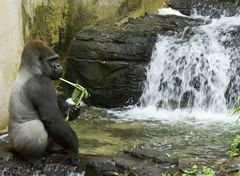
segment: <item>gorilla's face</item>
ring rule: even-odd
[[[47,76],[53,80],[59,79],[62,76],[63,72],[63,68],[59,61],[59,58],[57,54],[53,54],[55,55],[44,57],[46,58],[42,58],[42,56],[39,57],[39,62],[41,62],[42,67],[41,69],[43,74]]]
[[[33,70],[33,72],[39,72],[53,80],[59,79],[62,76],[63,72],[63,68],[59,61],[59,57],[47,44],[42,41],[38,40],[34,40],[25,45],[22,55],[22,59],[21,62],[20,69],[24,69],[22,70],[28,69],[28,71]]]

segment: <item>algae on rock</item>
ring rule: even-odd
[[[28,2],[24,1],[22,3],[23,26],[23,32],[24,40],[27,41],[33,39],[40,39],[48,42],[50,46],[51,45],[54,45],[60,41],[60,34],[61,30],[65,30],[68,20],[69,8],[68,4],[69,6],[68,0],[57,0],[47,1],[41,0],[36,4],[32,4],[30,8],[27,6]],[[31,9],[35,9],[33,11],[29,10]]]
[[[82,27],[89,25],[108,24],[112,25],[119,22],[124,22],[130,17],[138,17],[150,12],[150,13],[155,11],[159,8],[165,5],[165,0],[51,0],[53,1],[45,0],[30,1],[24,0],[22,2],[23,32],[24,40],[26,41],[37,38],[46,41],[53,46],[60,43],[64,44],[65,52],[70,40]],[[64,42],[61,40],[64,39]]]

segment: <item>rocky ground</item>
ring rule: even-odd
[[[3,137],[5,138],[0,139],[0,175],[6,176],[9,175],[44,175],[48,176],[74,175],[97,176],[159,176],[164,173],[170,173],[180,175],[181,171],[178,158],[167,153],[150,150],[128,150],[119,155],[107,156],[99,156],[81,155],[81,162],[79,166],[73,166],[69,165],[65,154],[47,154],[44,156],[42,168],[40,170],[36,170],[14,153],[11,146],[8,141],[8,137]]]

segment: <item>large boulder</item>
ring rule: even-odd
[[[146,67],[150,60],[152,51],[156,42],[158,33],[166,35],[173,35],[175,32],[183,30],[187,26],[196,26],[204,23],[204,21],[200,19],[195,19],[173,16],[147,15],[144,17],[132,19],[119,27],[111,26],[85,27],[75,36],[70,45],[66,61],[66,68],[65,79],[73,82],[77,82],[88,89],[91,94],[90,103],[96,106],[100,106],[109,108],[118,107],[132,103],[136,103],[142,92],[142,84],[145,78]],[[62,84],[66,95],[70,96],[73,88],[67,84]]]

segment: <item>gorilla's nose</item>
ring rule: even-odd
[[[55,68],[58,72],[63,72],[63,68],[61,64],[57,64],[56,63]]]
[[[63,69],[62,65],[58,63],[59,64],[56,64],[54,65],[55,69]]]
[[[58,72],[61,76],[63,73],[63,67],[60,65],[58,69]]]

